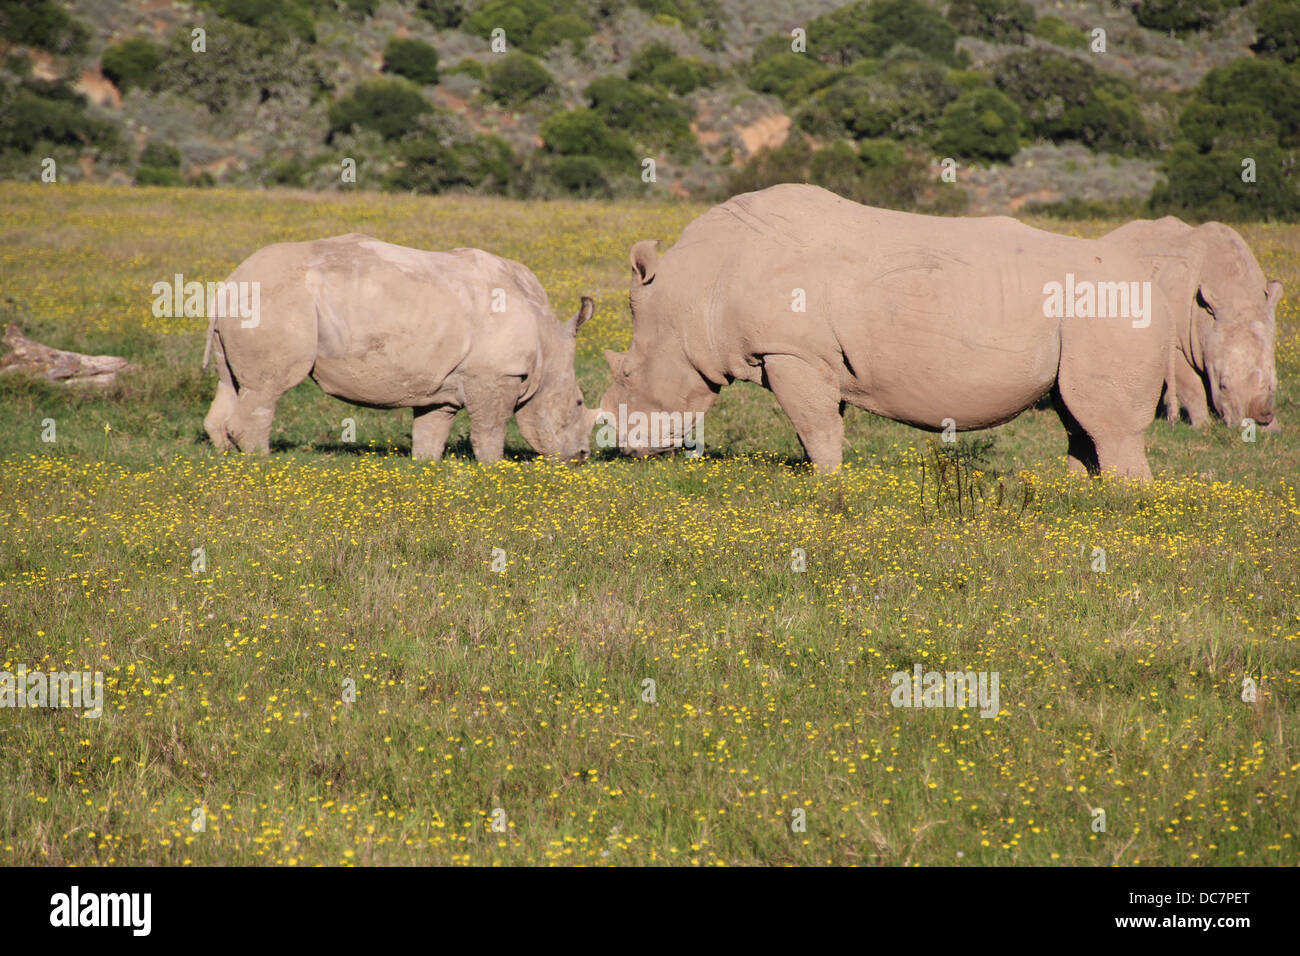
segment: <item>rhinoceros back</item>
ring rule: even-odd
[[[692,305],[680,291],[673,306],[686,323],[703,324],[735,377],[756,355],[778,353],[815,357],[842,371],[846,399],[878,413],[926,427],[938,427],[953,417],[960,427],[979,427],[1011,418],[1052,385],[1060,355],[1059,325],[1042,314],[1042,282],[1059,276],[1058,260],[1072,240],[1037,231],[1008,218],[962,219],[914,215],[858,205],[814,186],[786,185],[735,197],[694,221],[660,263],[656,283],[664,296],[678,274],[697,289]]]
[[[525,355],[535,352],[535,323],[539,305],[545,308],[545,294],[530,273],[522,282],[518,265],[472,248],[433,253],[389,244],[364,236],[347,236],[312,244],[303,278],[316,314],[317,358],[311,374],[326,392],[354,402],[391,407],[419,406],[460,398],[447,392],[447,380],[483,341],[507,331]],[[505,365],[513,357],[501,356]]]

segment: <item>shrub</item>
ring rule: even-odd
[[[438,83],[438,55],[436,49],[424,41],[414,38],[392,37],[384,48],[384,70],[407,78],[421,85],[431,85]]]
[[[894,57],[867,76],[858,72],[859,64],[843,73],[800,114],[798,120],[802,128],[822,138],[833,138],[847,134],[859,139],[889,135],[900,138],[922,136],[933,128],[946,104],[958,96],[958,90],[947,78],[943,68],[932,62],[906,57]]]
[[[635,134],[640,140],[649,145],[671,149],[675,152],[690,151],[697,145],[690,125],[692,112],[682,104],[666,97],[655,95],[640,85],[616,76],[608,76],[594,80],[583,92],[593,108],[608,126]]]
[[[1257,37],[1251,48],[1258,53],[1276,57],[1287,63],[1294,63],[1300,56],[1300,0],[1264,0],[1255,11]]]
[[[132,38],[106,48],[101,56],[101,69],[104,75],[124,93],[133,87],[148,88],[155,82],[162,57],[161,51],[155,44],[145,38]]]
[[[449,75],[464,74],[480,81],[486,78],[487,71],[485,66],[479,61],[469,57],[462,59],[447,71]]]
[[[435,194],[454,189],[468,189],[503,194],[511,182],[514,163],[513,153],[506,142],[496,137],[452,135],[431,131],[399,143],[398,154],[401,164],[392,171],[385,184],[388,188],[423,193]]]
[[[1047,15],[1037,19],[1033,27],[1034,35],[1050,43],[1069,49],[1085,49],[1088,44],[1088,34],[1081,28],[1070,24],[1057,16]]]
[[[40,48],[59,54],[77,54],[85,51],[90,31],[51,0],[0,0],[0,36],[14,43]]]
[[[679,58],[658,66],[651,74],[650,80],[654,83],[667,88],[678,95],[686,95],[705,83],[711,72],[707,64],[694,58]]]
[[[458,28],[465,19],[465,4],[460,0],[416,0],[415,7],[415,14],[430,23],[438,30],[446,30]]]
[[[537,54],[545,53],[555,46],[565,41],[571,41],[575,48],[594,32],[592,26],[583,18],[574,14],[561,14],[548,17],[538,23],[529,36],[528,49]]]
[[[1149,205],[1159,214],[1170,212],[1195,218],[1250,219],[1270,218],[1292,220],[1300,218],[1300,182],[1293,174],[1295,148],[1300,145],[1300,77],[1276,60],[1242,58],[1206,73],[1179,119],[1178,138],[1162,166],[1167,182],[1153,189]],[[1255,161],[1255,182],[1242,181],[1244,159]]]
[[[915,49],[927,57],[954,65],[958,63],[955,44],[958,35],[956,29],[933,9],[915,0],[885,0],[876,3],[861,1],[815,18],[808,25],[809,48],[819,59],[844,65],[865,57],[881,56],[896,44]]]
[[[246,26],[256,28],[267,33],[295,37],[309,43],[314,43],[316,38],[314,21],[308,9],[291,0],[208,0],[209,4],[222,16]]]
[[[1092,148],[1127,153],[1149,150],[1154,144],[1154,138],[1142,116],[1135,94],[1125,81],[1114,75],[1104,74],[1082,59],[1066,57],[1044,49],[1013,52],[993,65],[996,87],[1017,104],[1031,134],[1057,142],[1071,140],[1080,142]]]
[[[508,43],[521,46],[526,45],[535,26],[553,15],[551,5],[544,0],[489,0],[473,12],[465,23],[469,30],[484,39],[490,39],[493,29],[504,29]]]
[[[994,88],[964,93],[945,108],[939,126],[938,148],[944,153],[957,157],[1004,161],[1015,155],[1019,144],[1020,114],[1015,103]]]
[[[551,162],[549,168],[551,178],[565,191],[578,195],[608,195],[610,191],[610,184],[603,171],[600,163],[591,156],[556,156]]]
[[[1176,32],[1199,31],[1214,25],[1229,11],[1244,4],[1245,0],[1139,0],[1134,11],[1137,21],[1142,26],[1164,32],[1172,31]]]
[[[344,132],[354,127],[373,130],[386,139],[397,139],[414,128],[420,115],[432,111],[432,107],[416,88],[406,81],[395,79],[376,79],[363,82],[329,108],[330,136],[337,132]]]
[[[955,28],[963,34],[979,37],[994,42],[1023,44],[1027,35],[1034,28],[1036,16],[1033,7],[1024,0],[953,0],[948,10],[948,18]]]
[[[104,148],[115,146],[118,140],[117,128],[108,123],[96,120],[85,114],[86,100],[62,81],[47,81],[27,78],[20,83],[0,85],[0,149],[13,149],[29,154],[41,143],[78,147],[94,145]]]
[[[135,175],[137,184],[146,185],[179,186],[184,184],[181,172],[181,155],[179,150],[173,145],[154,140],[146,144],[140,155]]]
[[[642,47],[632,56],[629,66],[628,79],[637,82],[649,81],[656,69],[671,62],[677,58],[676,51],[670,46],[665,43],[656,41]]]
[[[516,51],[508,54],[492,64],[487,70],[486,91],[495,99],[508,105],[517,106],[543,95],[554,88],[554,82],[551,76],[538,61],[526,53]]]
[[[768,57],[754,64],[748,75],[748,86],[759,92],[772,94],[784,98],[793,90],[798,83],[811,75],[824,72],[825,68],[819,64],[817,60],[807,55],[788,52],[781,52]]]
[[[591,108],[580,108],[554,113],[542,123],[540,131],[547,151],[563,156],[588,156],[608,167],[623,165],[631,169],[636,159],[635,149],[626,136],[610,129],[598,113]]]

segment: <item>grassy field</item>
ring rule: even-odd
[[[539,462],[512,430],[506,463],[486,468],[472,462],[462,415],[443,463],[410,461],[410,414],[351,408],[304,382],[281,402],[269,460],[215,454],[201,429],[216,377],[199,372],[203,320],[154,320],[149,287],[176,274],[216,280],[265,243],[357,231],[428,249],[472,244],[528,263],[565,317],[590,293],[599,311],[580,336],[578,376],[592,405],[608,381],[600,350],[629,341],[627,248],[638,238],[674,239],[697,206],[96,188],[0,185],[0,319],[53,346],[126,355],[140,367],[105,395],[0,377],[0,670],[102,670],[105,714],[0,708],[0,864],[523,864],[1294,864],[1299,862],[1300,514],[1300,228],[1242,226],[1263,267],[1291,291],[1279,314],[1280,436],[1152,423],[1147,446],[1156,484],[1144,489],[1066,475],[1064,435],[1053,411],[1036,409],[943,455],[922,432],[850,411],[843,472],[814,476],[770,394],[748,385],[729,388],[705,422],[706,456],[634,463],[603,452],[581,469]],[[893,708],[890,675],[924,669],[998,672],[999,710]],[[1067,228],[1096,236],[1114,224],[1092,221]],[[356,419],[356,444],[340,441],[343,418]],[[1245,678],[1259,686],[1254,703],[1242,701]]]

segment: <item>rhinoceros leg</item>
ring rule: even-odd
[[[804,450],[816,470],[837,470],[842,463],[843,439],[842,398],[838,382],[830,369],[793,356],[776,354],[763,356],[763,382],[772,392],[794,426]]]
[[[519,383],[517,379],[477,380],[472,384],[468,383],[465,388],[466,409],[470,419],[470,439],[476,460],[483,464],[495,462],[503,459],[506,427],[519,397]]]
[[[455,406],[439,405],[415,408],[412,432],[412,458],[416,460],[441,460],[454,419],[459,409]]]
[[[269,437],[277,404],[283,392],[271,392],[245,387],[239,391],[233,416],[229,420],[228,428],[229,434],[241,451],[267,455],[269,451]]]
[[[1094,474],[1099,471],[1096,450],[1092,439],[1071,413],[1061,396],[1059,386],[1055,386],[1052,391],[1053,404],[1067,432],[1068,445],[1067,452],[1067,468],[1070,472],[1080,474]]]
[[[1122,477],[1150,483],[1152,477],[1145,453],[1145,432],[1152,419],[1152,406],[1140,411],[1137,403],[1118,402],[1112,390],[1104,390],[1098,395],[1095,383],[1085,379],[1081,384],[1064,377],[1064,366],[1058,388],[1064,408],[1090,440],[1096,454],[1096,466],[1100,471]],[[1087,459],[1075,456],[1086,452],[1077,431],[1067,424],[1070,435],[1071,470],[1079,470],[1076,461],[1087,467]]]
[[[236,407],[237,393],[231,373],[218,339],[214,338],[215,352],[219,382],[216,395],[204,420],[204,427],[215,449],[224,452],[228,451],[233,447],[228,432],[228,422]]]

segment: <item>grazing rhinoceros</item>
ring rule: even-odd
[[[1175,331],[1169,310],[1145,266],[1114,246],[1042,232],[1009,218],[942,218],[867,208],[810,185],[782,185],[732,198],[692,222],[661,260],[653,242],[639,242],[631,249],[633,340],[628,353],[607,352],[614,380],[600,402],[606,420],[630,421],[633,413],[681,422],[699,420],[723,386],[738,379],[763,384],[775,394],[815,467],[833,469],[841,463],[845,403],[928,430],[987,428],[1010,420],[1051,391],[1067,429],[1071,467],[1150,480],[1143,435],[1154,416]],[[649,442],[642,432],[618,434],[619,447],[632,455],[661,451],[682,441],[681,434]]]
[[[1166,417],[1177,422],[1180,405],[1187,410],[1192,426],[1199,428],[1209,420],[1211,409],[1235,428],[1247,417],[1275,432],[1280,429],[1273,414],[1277,380],[1274,359],[1275,311],[1283,290],[1280,281],[1267,279],[1241,236],[1228,226],[1215,222],[1193,227],[1172,216],[1156,220],[1136,220],[1102,237],[1102,242],[1122,244],[1149,266],[1153,278],[1162,285],[1175,311],[1179,345],[1169,353],[1165,387]]]
[[[462,406],[469,411],[473,452],[480,462],[498,461],[503,455],[506,424],[513,413],[525,440],[541,454],[566,459],[588,457],[595,410],[586,409],[574,375],[575,335],[593,313],[593,300],[583,296],[580,310],[567,324],[556,321],[541,283],[524,265],[475,249],[429,252],[393,245],[358,233],[324,240],[270,245],[243,261],[226,283],[259,283],[258,313],[252,320],[229,309],[213,310],[203,368],[215,348],[220,383],[203,425],[216,448],[267,452],[272,419],[280,396],[309,375],[326,393],[360,406],[414,409],[412,457],[439,460],[456,413]]]

